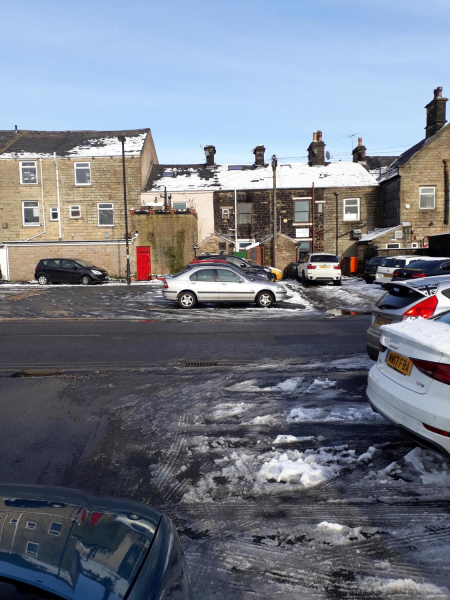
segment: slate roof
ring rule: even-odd
[[[396,156],[366,156],[365,162],[367,167],[370,171],[382,168],[387,167],[394,161],[399,157]]]
[[[0,158],[51,158],[55,152],[58,157],[81,156],[112,156],[121,155],[121,143],[117,138],[120,134],[126,137],[125,148],[127,155],[139,155],[150,129],[143,129],[112,131],[18,131],[0,131]]]
[[[168,192],[185,191],[204,191],[244,189],[271,189],[273,185],[273,175],[271,166],[257,167],[253,164],[247,165],[216,165],[209,167],[203,164],[179,165],[169,164],[165,165],[154,164],[143,192],[162,192],[166,186]],[[316,188],[353,187],[364,187],[377,186],[378,182],[361,164],[350,162],[335,162],[320,166],[311,167],[306,163],[279,164],[277,171],[277,189],[288,189],[311,188],[313,182]]]

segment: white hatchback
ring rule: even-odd
[[[401,268],[405,268],[415,261],[424,260],[436,260],[431,257],[414,255],[402,256],[386,257],[377,268],[376,275],[374,283],[379,284],[385,283],[391,281],[395,270]]]
[[[342,273],[340,264],[337,256],[326,253],[312,253],[305,256],[302,262],[298,264],[298,278],[301,279],[303,285],[306,286],[313,282],[331,282],[337,286],[341,285]]]
[[[394,325],[385,325],[381,327],[380,350],[377,363],[369,370],[367,395],[372,408],[401,429],[419,444],[450,458],[450,311],[432,320],[418,319],[409,319]]]

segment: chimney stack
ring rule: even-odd
[[[310,144],[307,150],[308,152],[308,160],[309,166],[325,166],[325,144],[322,140],[322,133],[319,129],[318,131],[313,133],[313,140]]]
[[[362,139],[360,136],[358,139],[358,145],[354,148],[352,152],[353,158],[353,162],[357,163],[361,162],[365,162],[366,158],[366,148],[362,143]]]
[[[15,134],[18,134],[18,128],[16,124],[15,127]]]
[[[264,145],[259,145],[254,148],[253,152],[255,156],[255,158],[254,165],[257,167],[261,167],[265,165],[265,159],[264,157],[265,149]]]
[[[205,145],[204,150],[206,158],[206,166],[214,166],[215,162],[214,155],[215,157],[216,151],[215,146],[211,145]]]
[[[442,87],[437,87],[434,91],[434,97],[432,101],[426,105],[427,115],[426,128],[426,138],[429,138],[439,131],[445,124],[447,122],[446,117],[446,103],[448,99],[442,96]]]

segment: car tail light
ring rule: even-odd
[[[379,342],[379,351],[381,352],[385,352],[387,348],[387,347],[382,344],[380,340]]]
[[[336,265],[338,266],[334,266],[334,269],[341,270],[341,265]]]
[[[35,272],[39,271],[38,270],[38,266],[35,267]]]
[[[167,289],[169,288],[169,286],[166,279],[165,281],[164,279],[164,288]]]
[[[414,306],[403,314],[402,319],[409,317],[421,317],[427,319],[433,315],[438,304],[438,300],[436,296],[430,296],[424,300]]]
[[[445,431],[426,424],[424,423],[422,423],[425,428],[430,431],[444,436],[446,437],[450,437],[450,432]]]
[[[307,267],[308,270],[312,269],[316,269],[316,265],[308,264]]]
[[[421,272],[419,273],[414,273],[412,274],[412,278],[419,278],[426,277],[426,274]]]
[[[400,274],[401,274],[399,270],[394,270],[393,274],[393,278],[396,277],[400,276]]]
[[[438,381],[445,384],[450,385],[450,364],[444,364],[412,358],[410,358],[411,361],[418,370],[429,377]]]

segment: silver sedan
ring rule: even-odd
[[[173,276],[166,276],[164,283],[163,295],[165,299],[177,301],[182,309],[192,308],[198,302],[246,302],[251,303],[256,302],[260,307],[267,308],[271,307],[275,302],[285,300],[287,293],[286,288],[282,285],[270,282],[261,278],[244,275],[231,267],[223,266],[211,268],[211,266],[198,266],[186,270]]]

